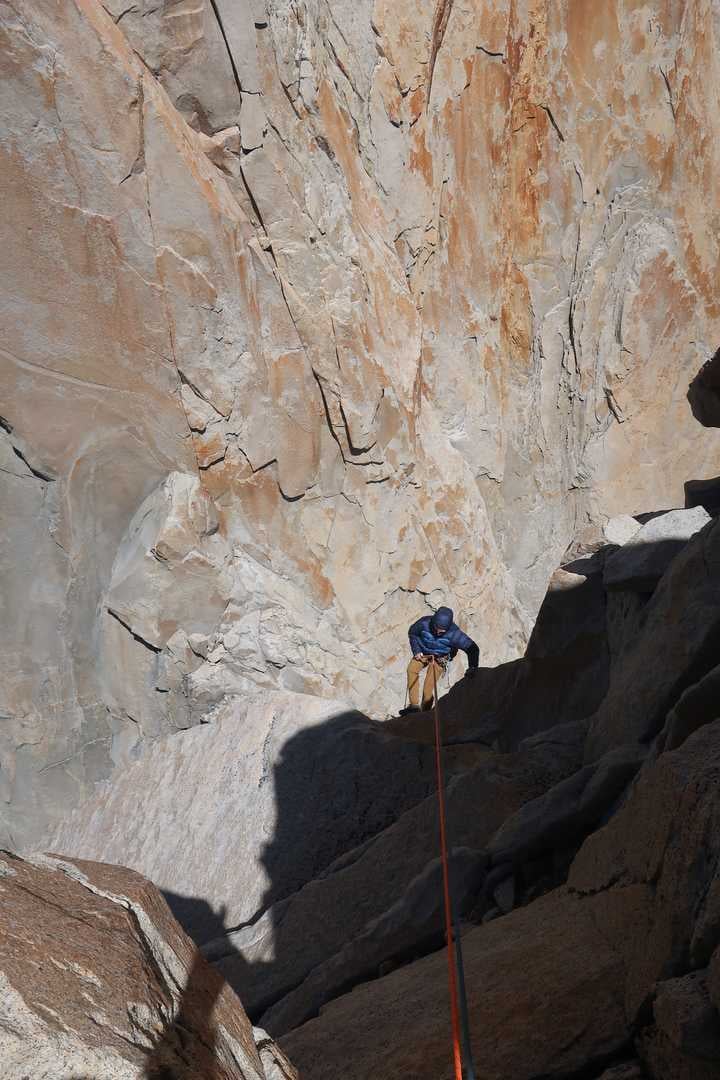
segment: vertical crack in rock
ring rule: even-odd
[[[319,389],[325,417],[328,429],[340,452],[343,463],[347,466],[348,462],[341,443],[334,426],[331,415],[327,398],[321,377],[313,368],[313,375]]]
[[[139,77],[137,92],[139,127],[139,145],[136,163],[142,159],[143,165],[142,173],[144,180],[146,209],[155,255],[155,263],[160,281],[163,306],[167,328],[172,360],[178,379],[177,397],[188,428],[188,437],[191,441],[198,475],[201,476],[199,457],[193,441],[193,432],[189,414],[182,396],[182,376],[178,362],[175,341],[175,332],[174,323],[168,300],[167,288],[159,255],[159,250],[153,217],[149,178],[144,165],[146,155],[145,144],[145,95],[144,78],[154,78],[142,61],[147,71]],[[132,175],[135,165],[129,174]]]
[[[429,63],[428,84],[426,103],[426,110],[429,109],[430,100],[435,67],[439,51],[442,45],[452,11],[454,0],[439,0],[434,16],[431,40],[431,47]]]
[[[669,105],[671,110],[674,122],[676,120],[676,106],[673,97],[668,75],[662,67],[659,68],[667,91]]]
[[[209,0],[220,32],[227,51],[229,61],[235,82],[239,93],[242,97],[243,90],[237,67],[235,61],[219,11],[216,0]]]
[[[267,246],[261,245],[263,250],[269,254],[276,268],[278,264],[273,248],[270,236],[267,230],[260,207],[255,197],[244,170],[241,164],[240,169],[240,175],[246,192],[254,213],[255,213],[262,233],[267,238]],[[278,273],[277,278],[282,290],[282,283]]]

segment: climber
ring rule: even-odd
[[[439,666],[443,671],[461,648],[466,653],[468,660],[467,677],[474,677],[478,669],[479,659],[479,649],[476,643],[453,623],[453,610],[441,606],[434,615],[422,617],[408,629],[410,647],[413,655],[407,669],[409,705],[401,711],[401,715],[420,711],[420,677],[423,669],[427,667],[422,696],[422,709],[426,710],[432,707]]]

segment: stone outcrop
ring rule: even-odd
[[[436,798],[434,794],[410,809],[367,843],[339,858],[319,879],[311,881],[284,902],[269,908],[257,922],[214,943],[211,954],[218,959],[220,968],[251,1009],[256,1005],[266,1009],[261,1022],[276,1035],[298,1025],[332,997],[369,977],[374,977],[383,965],[405,963],[409,957],[436,948],[441,921]],[[448,788],[448,811],[458,863],[453,871],[456,902],[463,913],[476,906],[489,861],[484,849],[501,823],[515,810],[544,791],[577,765],[576,756],[541,752],[505,756],[489,755],[486,761],[451,778]]]
[[[691,537],[708,523],[710,516],[702,506],[686,510],[678,510],[659,515],[640,527],[621,547],[619,551],[612,552],[605,562],[603,580],[606,589],[626,590],[651,593],[669,565]]]
[[[437,875],[437,823],[431,748],[426,743],[395,735],[342,705],[291,693],[265,692],[246,702],[229,702],[210,723],[156,742],[140,761],[120,774],[64,821],[51,841],[52,849],[128,865],[152,878],[164,891],[175,913],[241,996],[251,1015],[274,1034],[300,1022],[324,1000],[334,979],[341,987],[359,981],[385,961],[436,946],[440,894],[427,885],[428,876]],[[468,851],[461,866],[468,881],[466,900],[474,902],[488,859],[479,855],[495,832],[512,813],[578,768],[583,748],[576,743],[562,749],[543,745],[511,756],[485,752],[479,763],[447,750],[450,779],[448,803],[456,843]],[[271,1007],[292,990],[293,998],[274,1012]],[[406,923],[402,942],[395,930],[399,922]]]
[[[626,742],[649,742],[662,729],[667,714],[684,690],[696,683],[716,665],[720,640],[720,526],[715,519],[693,538],[670,565],[643,611],[641,632],[634,633],[613,669],[607,694],[592,719],[586,749],[587,760],[595,760],[609,750]]]
[[[463,942],[469,1005],[478,1067],[489,1080],[529,1080],[533,1077],[576,1074],[586,1062],[609,1056],[626,1044],[629,1034],[622,1004],[623,958],[601,929],[605,906],[602,896],[586,904],[564,894],[554,894],[537,903],[465,934]],[[444,1077],[452,1075],[449,1008],[447,1002],[447,961],[440,951],[377,982],[366,984],[327,1006],[319,1016],[282,1039],[282,1045],[304,1078],[322,1080],[342,1075],[351,1080],[369,1080],[373,1076]],[[641,912],[641,895],[635,893],[635,911]]]
[[[241,1004],[224,981],[205,961],[174,920],[158,890],[139,875],[116,866],[37,856],[25,860],[3,851],[0,858],[0,1055],[4,1080],[140,1080],[171,1076],[180,1080],[297,1080],[297,1073],[264,1033],[254,1033]]]
[[[695,731],[680,747],[646,763],[625,804],[606,826],[587,838],[570,868],[567,885],[491,923],[468,929],[463,938],[470,1018],[476,1059],[491,1080],[577,1075],[606,1078],[645,1075],[661,1080],[710,1080],[720,1068],[720,1015],[716,1006],[720,949],[720,911],[717,866],[718,827],[717,784],[720,720]],[[443,954],[438,952],[327,1004],[319,1014],[281,1040],[288,1054],[309,1080],[338,1074],[341,1048],[351,1051],[342,1075],[370,1080],[381,1063],[386,1072],[413,1076],[450,1075],[449,1023]],[[628,1062],[605,1071],[603,1061],[625,1052],[632,1043],[645,1071]]]
[[[0,559],[3,582],[1,779],[6,842],[19,847],[151,738],[200,721],[226,694],[273,686],[340,699],[382,715],[401,694],[406,625],[442,597],[456,608],[490,665],[520,656],[549,578],[571,540],[594,543],[608,517],[683,506],[685,484],[715,475],[720,433],[696,425],[685,401],[688,384],[717,348],[718,202],[717,16],[710,0],[633,6],[474,0],[471,5],[202,0],[190,7],[83,0],[41,7],[24,1],[2,8],[3,250],[13,252],[3,306],[0,498],[7,509]],[[186,519],[181,543],[168,561],[151,552],[163,512]]]

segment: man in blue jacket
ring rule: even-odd
[[[409,705],[401,711],[401,715],[420,711],[420,679],[423,669],[427,669],[423,687],[422,706],[423,710],[432,708],[439,663],[443,670],[461,649],[465,652],[469,661],[466,675],[473,677],[477,671],[479,662],[479,649],[476,643],[453,622],[453,611],[446,607],[440,607],[435,614],[422,617],[409,628],[409,643],[413,655],[407,670]]]

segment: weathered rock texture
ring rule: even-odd
[[[230,701],[217,712],[213,721],[157,742],[143,758],[106,785],[63,823],[51,841],[54,850],[132,866],[174,896],[173,906],[185,925],[201,942],[218,935],[217,922],[205,901],[222,910],[227,927],[251,923],[262,912],[326,870],[336,859],[393,823],[397,817],[430,794],[433,782],[431,748],[389,735],[378,725],[340,703],[287,692],[256,692],[247,702]]]
[[[579,1075],[596,1078],[605,1074],[601,1064],[633,1043],[649,1077],[659,1080],[711,1080],[720,1070],[720,1017],[716,993],[720,935],[717,780],[720,721],[715,721],[644,767],[626,803],[609,824],[588,838],[571,867],[568,885],[488,925],[469,929],[463,938],[469,1006],[477,1062],[490,1080]],[[319,1080],[339,1074],[342,1051],[347,1055],[343,1076],[368,1080],[382,1067],[388,1075],[452,1077],[443,953],[438,952],[330,1002],[319,1015],[283,1038],[283,1046],[307,1080]]]
[[[3,1080],[135,1080],[171,1077],[175,1080],[296,1080],[296,1073],[265,1035],[256,1046],[253,1030],[238,999],[220,976],[205,961],[174,920],[157,889],[138,875],[119,867],[41,857],[24,860],[3,851],[0,861],[0,1052]]]
[[[586,1062],[616,1052],[629,1038],[622,1005],[623,957],[604,936],[601,927],[605,904],[602,897],[586,904],[557,893],[532,906],[467,933],[463,945],[478,1066],[489,1080],[529,1080],[533,1077],[576,1074]],[[441,951],[379,981],[360,988],[329,1005],[317,1020],[313,1020],[288,1036],[282,1043],[304,1078],[323,1080],[342,1075],[355,1080],[369,1080],[377,1075],[452,1078],[452,1059],[449,1051],[446,958]]]
[[[525,658],[465,679],[441,699],[453,890],[463,937],[470,1018],[478,1062],[490,1080],[586,1079],[710,1080],[720,1069],[720,850],[717,793],[720,728],[717,705],[720,523],[714,519],[685,541],[657,581],[604,584],[606,563],[624,552],[614,543],[554,574]],[[62,822],[54,842],[58,849],[128,863],[153,875],[209,960],[239,994],[253,1021],[281,1042],[304,1078],[452,1077],[436,800],[431,767],[432,717],[427,712],[378,724],[338,703],[287,692],[260,691],[214,710],[214,722],[155,741],[139,761],[113,778]],[[676,515],[653,517],[654,532],[665,536]],[[563,680],[562,657],[572,667]]]
[[[454,605],[490,664],[519,655],[552,569],[575,534],[591,540],[607,516],[683,505],[683,483],[715,474],[719,435],[696,426],[684,401],[688,383],[718,346],[718,14],[712,0],[592,3],[513,0],[444,3],[217,0],[171,6],[83,0],[41,6],[22,0],[2,11],[3,251],[13,252],[3,303],[1,427],[3,504],[2,785],[7,838],[18,845],[149,737],[197,722],[225,693],[259,685],[311,691],[382,712],[399,695],[405,625],[441,596]]]

